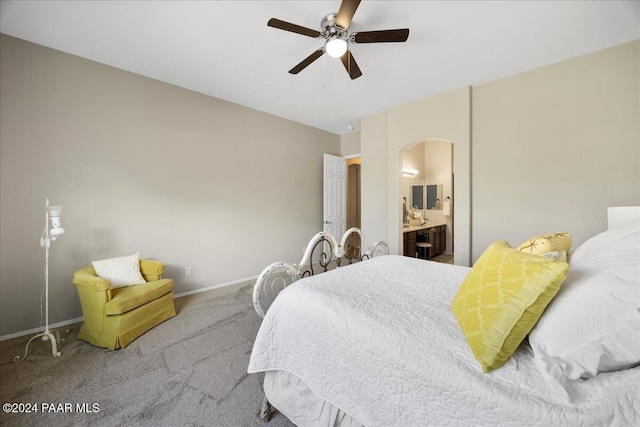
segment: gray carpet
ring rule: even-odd
[[[431,259],[432,261],[449,264],[453,264],[454,262],[454,256],[451,254],[441,254]]]
[[[14,426],[65,425],[130,426],[255,426],[270,427],[293,426],[291,422],[279,413],[266,425],[256,418],[262,398],[262,376],[246,374],[253,341],[260,324],[260,319],[253,309],[250,294],[252,288],[247,285],[224,288],[176,299],[177,316],[152,329],[124,349],[113,351],[98,348],[76,338],[80,324],[59,330],[65,340],[60,349],[62,356],[53,358],[49,343],[36,340],[30,345],[28,358],[14,364],[13,357],[24,352],[24,347],[31,336],[0,342],[0,394],[2,402],[37,403],[40,411],[42,403],[63,404],[62,412],[19,414],[1,412],[0,425]],[[99,405],[99,412],[77,413],[75,406],[83,403]],[[73,405],[73,412],[64,411],[65,402]]]

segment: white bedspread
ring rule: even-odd
[[[450,302],[470,269],[398,256],[383,256],[298,281],[283,291],[268,311],[256,339],[248,369],[249,373],[274,370],[288,371],[302,379],[316,395],[342,409],[366,426],[479,425],[572,425],[640,425],[640,367],[620,372],[602,374],[589,380],[576,383],[569,394],[556,382],[546,380],[536,368],[528,344],[523,344],[504,367],[485,375],[472,355],[450,309]]]

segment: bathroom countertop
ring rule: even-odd
[[[422,230],[438,226],[446,225],[446,221],[426,221],[426,223],[422,225],[414,225],[406,227],[403,227],[403,233]]]

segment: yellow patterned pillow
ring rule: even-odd
[[[503,365],[513,353],[541,316],[545,308],[558,291],[568,272],[569,265],[565,262],[555,261],[536,255],[532,255],[512,249],[505,240],[491,244],[474,265],[471,271],[460,287],[452,303],[452,309],[475,357],[481,365],[484,372],[489,372]]]
[[[572,239],[570,233],[551,233],[534,237],[526,241],[516,248],[520,251],[532,254],[541,255],[546,253],[555,251],[559,252],[564,251],[568,253],[572,244]]]

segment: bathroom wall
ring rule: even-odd
[[[402,154],[402,169],[412,169],[419,172],[414,176],[407,176],[403,174],[402,183],[403,186],[402,195],[406,200],[406,205],[409,210],[413,208],[412,194],[411,187],[417,185],[425,185],[425,170],[424,163],[425,159],[424,152],[424,143],[419,143]]]

